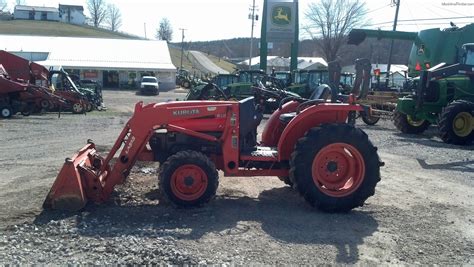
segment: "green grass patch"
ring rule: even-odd
[[[84,37],[107,38],[132,39],[139,39],[139,37],[134,36],[99,28],[97,28],[85,25],[75,25],[61,22],[47,21],[12,20],[8,21],[0,21],[0,34],[27,35],[49,36],[70,37]]]

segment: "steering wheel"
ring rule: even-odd
[[[202,88],[200,93],[198,97],[198,100],[228,100],[228,97],[216,84],[212,83],[208,83]],[[210,91],[213,89],[215,89],[215,91],[219,94],[215,95],[210,95]]]

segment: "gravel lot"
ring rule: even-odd
[[[382,181],[378,184],[375,196],[369,198],[365,206],[346,214],[327,214],[311,208],[296,192],[275,178],[221,178],[217,198],[204,207],[195,209],[176,209],[167,203],[160,203],[156,171],[158,164],[139,163],[134,168],[126,183],[118,187],[111,200],[103,205],[90,205],[81,213],[46,212],[41,209],[41,205],[65,158],[70,156],[90,138],[94,140],[100,151],[107,152],[130,116],[136,101],[154,102],[184,97],[183,93],[165,92],[156,97],[137,96],[133,92],[104,91],[105,101],[110,110],[82,115],[62,114],[60,119],[54,113],[24,117],[18,116],[9,120],[0,120],[0,264],[151,264],[155,263],[170,264],[341,264],[399,265],[403,264],[474,265],[474,146],[462,147],[444,144],[437,136],[434,126],[421,136],[399,134],[390,121],[383,121],[372,127],[359,124],[378,148],[380,157],[387,164],[382,169]]]

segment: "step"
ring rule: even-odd
[[[278,152],[276,148],[277,147],[261,147],[257,146],[254,150],[242,152],[240,158],[241,160],[258,161],[277,161],[278,159]]]

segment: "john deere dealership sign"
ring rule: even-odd
[[[267,41],[271,42],[274,41],[285,41],[289,42],[293,41],[294,36],[295,20],[295,6],[292,1],[278,0],[269,0],[267,10]]]

